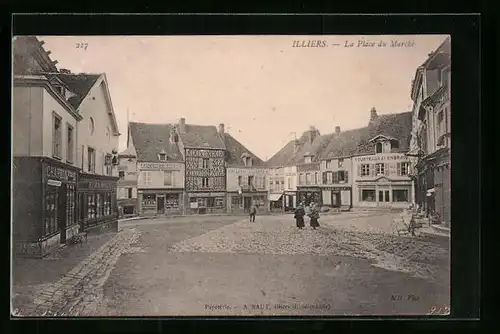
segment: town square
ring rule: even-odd
[[[295,36],[214,36],[138,37],[16,36],[13,40],[13,79],[12,248],[11,313],[15,317],[162,316],[267,316],[444,315],[450,313],[451,156],[451,110],[450,105],[451,39],[444,35],[415,35],[397,39],[393,36],[377,36],[378,51],[369,51],[368,37],[323,36],[306,39]],[[312,70],[331,65],[331,73],[314,75]],[[399,61],[401,67],[389,73],[386,69]],[[362,50],[349,46],[365,40]],[[112,49],[122,56],[111,62]]]

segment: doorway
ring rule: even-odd
[[[341,205],[341,199],[340,192],[332,192],[332,207],[340,207]]]
[[[60,233],[60,243],[65,245],[67,237],[66,233],[67,219],[67,206],[68,202],[67,195],[67,185],[64,183],[62,183],[58,190],[57,203],[57,210],[58,222]]]
[[[382,206],[386,206],[390,205],[390,194],[389,190],[379,190],[378,193],[378,204]]]
[[[160,214],[164,214],[165,212],[165,198],[164,196],[161,196],[157,197],[157,212]]]
[[[244,211],[249,213],[250,209],[252,202],[252,197],[244,197]]]

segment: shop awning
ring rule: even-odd
[[[272,201],[276,201],[280,200],[280,199],[282,196],[282,194],[270,194],[269,196],[269,200]]]

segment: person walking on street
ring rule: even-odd
[[[316,205],[317,204],[311,203],[311,209],[309,214],[310,220],[310,225],[314,230],[318,227],[320,226],[318,221],[320,217],[319,212]]]
[[[255,222],[256,212],[257,214],[257,208],[255,204],[253,204],[250,210],[250,222]]]
[[[300,231],[302,229],[305,225],[304,221],[305,211],[303,207],[302,203],[300,203],[295,210],[294,215],[294,217],[296,221],[296,225]]]

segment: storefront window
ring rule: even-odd
[[[95,194],[92,194],[87,196],[87,216],[89,219],[93,219],[96,218],[96,206],[97,208],[96,202],[96,198]]]
[[[372,202],[376,201],[375,200],[375,190],[371,189],[363,189],[361,192],[361,201]]]
[[[224,198],[222,197],[216,197],[215,200],[215,207],[222,208],[220,207],[224,207]]]
[[[96,199],[95,201],[96,211],[95,216],[97,217],[101,217],[102,215],[101,209],[102,211],[101,196],[102,198],[101,194],[95,194]]]
[[[207,202],[206,198],[197,198],[198,206],[199,207],[207,207]]]
[[[232,197],[232,206],[236,208],[243,208],[243,198],[239,196],[234,196],[236,197]]]
[[[107,216],[111,214],[111,193],[107,193],[105,194],[104,205],[105,215]]]
[[[48,190],[45,199],[45,218],[44,235],[49,235],[54,233],[58,231],[58,216],[57,218],[58,206],[57,204],[58,200],[58,194],[56,190]]]
[[[393,190],[393,194],[392,199],[393,197],[393,202],[407,202],[409,201],[408,196],[408,190],[406,189],[399,189],[397,190]]]
[[[76,223],[76,218],[75,191],[75,186],[73,185],[68,184],[67,189],[67,224],[70,226]]]
[[[264,206],[264,201],[265,201],[263,196],[256,196],[258,197],[254,197],[254,201],[255,205],[262,207]]]
[[[166,200],[165,205],[167,209],[172,209],[179,208],[179,195],[177,194],[166,194]]]

